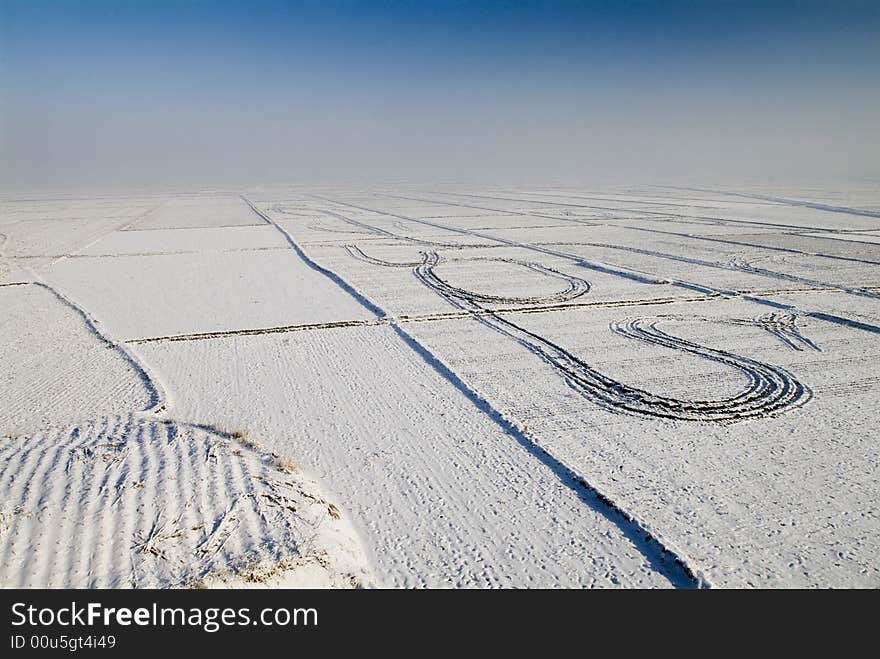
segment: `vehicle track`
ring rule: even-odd
[[[748,326],[756,326],[768,332],[789,348],[796,351],[801,351],[807,348],[821,352],[820,348],[811,340],[803,335],[797,325],[798,314],[791,312],[772,312],[755,319],[739,320],[733,320],[725,321],[732,324]]]
[[[586,280],[565,274],[537,263],[503,258],[489,258],[459,259],[466,262],[484,261],[514,264],[545,276],[564,281],[567,285],[563,291],[543,296],[499,296],[465,291],[450,284],[436,273],[434,269],[439,263],[439,257],[435,251],[424,257],[431,261],[430,267],[424,268],[425,260],[415,266],[425,280],[429,280],[429,286],[442,294],[458,298],[466,296],[469,302],[484,304],[547,304],[567,302],[577,298],[589,291],[590,285]]]
[[[642,227],[628,227],[632,230],[689,239],[730,245],[740,247],[750,247],[769,251],[841,261],[859,263],[869,265],[880,265],[880,261],[837,255],[825,254],[817,252],[811,252],[790,248],[775,246],[716,237],[702,236],[678,232],[667,231]],[[805,236],[801,234],[780,234],[819,239],[826,239],[818,236]]]
[[[852,215],[857,216],[875,218],[880,218],[880,212],[833,205],[803,200],[797,200],[773,196],[750,193],[733,192],[696,188],[688,188],[672,187],[672,189],[678,190],[710,193],[771,202],[783,205],[809,208],[815,210]]]
[[[627,200],[617,199],[610,197],[604,197],[588,196],[566,192],[543,192],[531,190],[525,193],[534,196],[542,196],[583,200],[592,201],[602,201],[614,203],[636,203],[642,205],[648,205],[666,207],[696,208],[714,211],[715,207],[700,204],[675,202],[669,201],[657,201],[661,198],[657,195],[650,200],[640,196]],[[744,201],[734,203],[748,204],[750,202]]]
[[[804,226],[749,220],[742,220],[709,216],[682,214],[671,212],[650,211],[645,209],[617,208],[558,202],[510,197],[469,194],[465,193],[446,192],[439,194],[490,199],[523,203],[541,204],[566,207],[585,208],[595,210],[600,210],[618,212],[628,212],[636,214],[642,214],[667,218],[706,221],[720,226],[731,225],[772,227],[782,229],[805,230]],[[819,231],[824,231],[824,229],[815,229]],[[434,203],[445,203],[441,201]]]
[[[697,266],[733,271],[745,272],[783,281],[790,281],[794,283],[805,284],[816,287],[835,288],[848,294],[876,299],[880,299],[880,293],[865,287],[854,288],[811,279],[758,267],[739,260],[734,260],[723,263],[688,257],[635,247],[617,245],[609,243],[598,243],[586,242],[581,244],[585,246],[622,251],[647,256],[665,259]]]
[[[671,283],[680,285],[691,290],[701,290],[707,292],[718,292],[683,282],[678,282],[645,276],[632,270],[609,266],[590,261],[578,255],[559,251],[536,245],[499,237],[484,233],[409,217],[390,212],[385,214],[389,216],[446,231],[489,241],[495,244],[519,248],[557,257],[574,262],[584,268],[611,274],[642,283],[655,284]],[[373,212],[379,212],[371,209],[346,202],[342,202],[316,195],[309,195],[323,201],[362,210]],[[483,247],[489,245],[469,245],[438,243],[427,241],[418,241],[428,246],[457,248],[464,247]],[[397,236],[389,232],[385,232],[388,237],[409,240],[409,238]],[[345,216],[325,211],[341,218]]]
[[[443,283],[433,271],[440,261],[437,253],[426,253],[421,264],[414,269],[414,274],[422,283],[459,309],[483,312],[472,316],[486,326],[513,339],[561,373],[571,387],[588,399],[609,410],[645,416],[690,421],[734,422],[757,417],[765,417],[787,411],[808,401],[811,396],[811,391],[783,369],[724,351],[705,346],[669,334],[656,327],[663,318],[633,318],[611,324],[611,330],[620,335],[643,342],[689,353],[736,369],[746,377],[747,387],[736,395],[725,399],[685,400],[653,394],[642,389],[627,385],[603,374],[559,345],[481,306],[482,295]]]
[[[392,239],[402,241],[428,246],[447,247],[455,247],[455,245],[410,237],[405,235],[395,233],[333,212],[325,209],[324,213],[343,222],[359,228],[367,233]]]
[[[706,267],[736,271],[744,271],[771,278],[816,286],[835,287],[853,295],[880,299],[880,295],[863,287],[854,288],[836,285],[762,268],[739,266],[735,264],[723,263],[679,256],[674,254],[606,243],[582,242],[579,245],[624,251]],[[429,200],[397,195],[386,195],[393,198],[427,201]],[[463,205],[449,202],[437,201],[435,203],[458,206]],[[583,224],[584,222],[571,218],[561,218],[565,220]],[[542,203],[553,203],[551,202],[538,202]]]
[[[613,323],[611,329],[622,336],[683,351],[733,367],[746,375],[748,386],[744,391],[729,399],[693,401],[658,396],[607,377],[563,348],[482,306],[497,303],[538,303],[565,302],[580,296],[590,289],[587,282],[544,267],[539,264],[520,262],[507,259],[486,259],[514,262],[543,274],[566,280],[569,285],[565,291],[545,298],[506,298],[478,293],[453,286],[435,273],[441,257],[435,252],[425,252],[421,263],[413,268],[418,280],[455,306],[469,312],[483,324],[512,338],[561,372],[572,387],[587,398],[608,409],[650,416],[684,420],[735,421],[778,413],[807,402],[811,395],[807,388],[782,369],[730,353],[700,345],[668,334],[657,328],[657,320],[635,319],[626,323]],[[792,315],[771,314],[760,325],[794,349],[800,349],[794,341],[815,348],[814,344],[797,333]],[[375,265],[389,265],[376,259]]]
[[[663,222],[671,219],[688,224],[717,226],[721,224],[721,220],[717,218],[699,218],[695,216],[686,217],[672,212],[663,213],[641,209],[617,208],[548,202],[540,200],[523,200],[501,197],[449,192],[436,192],[432,194],[492,199],[499,201],[519,201],[526,203],[579,207],[593,212],[600,211],[605,217],[587,219],[567,215],[537,216],[551,218],[559,222],[564,222],[586,226],[614,226],[607,223],[635,219],[652,222]],[[508,213],[518,214],[510,209],[495,208],[483,206],[476,206],[458,201],[450,201],[446,199],[433,199],[421,197],[403,196],[385,193],[381,196],[422,202],[438,205],[487,210],[501,214]]]
[[[459,249],[477,247],[483,247],[483,244],[450,243],[418,238],[392,232],[367,223],[358,221],[340,214],[324,209],[324,213],[339,220],[360,228],[374,235],[399,241],[430,247],[438,247],[448,249]]]
[[[344,246],[349,255],[356,259],[373,265],[377,265],[386,267],[409,268],[417,266],[421,261],[407,262],[392,262],[379,259],[365,254],[359,246],[355,244],[346,244]]]
[[[369,235],[375,235],[371,232],[359,230],[354,230],[336,229],[317,223],[311,223],[306,226],[311,230],[315,231],[334,234],[350,235],[354,234]]]
[[[698,571],[693,568],[682,555],[633,516],[546,449],[540,446],[518,426],[499,412],[484,398],[469,386],[454,372],[396,322],[390,321],[389,325],[403,341],[446,380],[495,423],[516,442],[543,464],[548,467],[563,484],[577,492],[583,502],[593,510],[615,524],[626,537],[630,539],[653,568],[662,574],[676,587],[695,587],[708,586]],[[279,230],[299,256],[313,268],[323,273],[381,319],[389,318],[385,312],[336,274],[311,260],[288,232],[261,211],[251,202],[243,197],[252,210]]]
[[[384,196],[405,200],[425,202],[434,204],[451,205],[459,207],[481,210],[508,215],[513,215],[570,222],[586,226],[599,226],[596,221],[579,218],[569,217],[561,217],[536,213],[474,205],[470,204],[442,202],[425,198],[390,194],[385,194]]]
[[[315,198],[329,203],[371,212],[381,212],[388,216],[410,221],[414,223],[487,240],[499,244],[536,252],[571,261],[584,268],[646,284],[667,284],[687,290],[700,292],[708,296],[731,298],[738,298],[776,309],[798,312],[804,315],[837,325],[868,332],[874,334],[880,334],[880,327],[849,318],[817,311],[804,311],[787,304],[774,301],[758,295],[740,291],[715,288],[676,279],[663,279],[615,266],[600,264],[578,255],[530,243],[526,243],[484,233],[406,216],[396,213],[376,210],[348,202],[340,201],[318,195],[309,195]],[[863,287],[863,291],[876,292],[875,287]],[[835,285],[837,290],[843,290]]]

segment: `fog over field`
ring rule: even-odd
[[[680,182],[685,179],[720,182],[878,177],[880,90],[880,12],[875,2],[415,2],[52,2],[7,1],[0,8],[2,180],[3,186],[62,186],[379,182]]]
[[[880,389],[880,9],[875,3],[429,2],[12,2],[0,5],[0,587],[873,588],[880,586],[880,423],[875,415]]]

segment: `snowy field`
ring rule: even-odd
[[[880,187],[866,184],[841,187],[739,188],[607,187],[592,188],[425,186],[318,188],[280,187],[179,192],[4,195],[0,217],[0,586],[49,587],[313,586],[340,587],[880,587],[880,374]]]

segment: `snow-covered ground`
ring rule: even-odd
[[[843,187],[735,188],[610,187],[594,188],[425,186],[298,188],[141,193],[5,195],[0,223],[0,586],[94,586],[683,587],[880,587],[880,427],[876,415],[880,376],[880,188],[866,184]]]

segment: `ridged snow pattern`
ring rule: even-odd
[[[339,546],[329,551],[328,542],[351,548],[358,545],[346,537],[348,527],[334,506],[315,494],[315,484],[280,468],[271,457],[243,444],[239,438],[207,428],[121,416],[65,427],[46,433],[0,440],[0,585],[7,587],[176,587],[228,576],[250,581],[262,581],[277,573],[312,563],[333,573],[337,585],[354,585],[361,575],[337,569],[338,558],[357,566],[358,556],[340,555]]]

